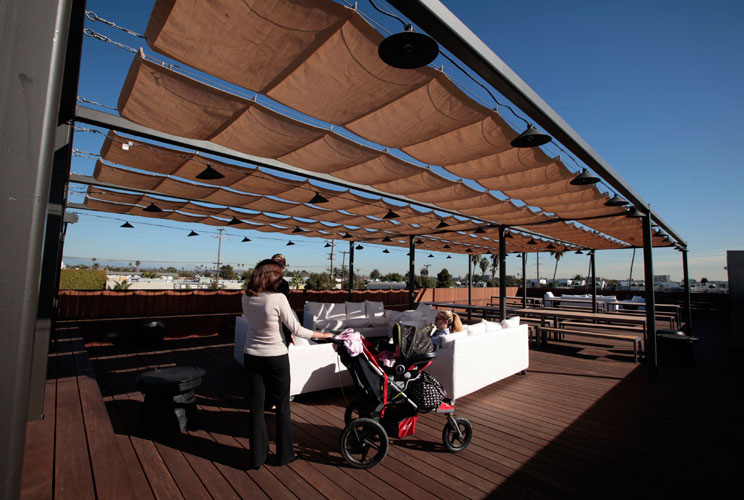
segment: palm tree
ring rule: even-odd
[[[498,269],[499,267],[500,259],[498,254],[492,254],[491,257],[491,261],[490,266],[492,281],[495,281],[495,273]]]
[[[553,278],[552,283],[552,287],[555,288],[555,282],[557,270],[558,263],[561,258],[565,252],[567,250],[563,250],[550,251],[549,254],[555,258],[555,265]]]
[[[138,260],[135,261],[136,267],[136,272],[139,273],[139,270],[141,262]]]
[[[484,255],[483,256],[475,257],[478,259],[477,263],[479,266],[482,272],[481,277],[481,281],[485,281],[485,276],[489,266],[489,262],[488,258]]]

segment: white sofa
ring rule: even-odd
[[[465,331],[451,334],[444,337],[438,356],[427,370],[442,382],[450,398],[459,398],[502,379],[527,369],[529,364],[528,345],[528,325],[518,325],[519,318],[511,318],[501,323],[485,321],[466,326]],[[332,344],[318,344],[304,339],[294,338],[294,343],[289,346],[291,376],[290,391],[292,395],[351,385],[352,380],[345,366],[340,362]],[[243,316],[236,316],[234,358],[239,364],[243,365],[243,353],[248,326]],[[409,318],[430,315],[422,308],[417,315],[409,314]],[[410,323],[422,321],[422,326],[431,323],[424,319],[409,319]]]
[[[389,318],[395,311],[385,310],[382,302],[368,301],[362,302],[328,303],[313,302],[309,301],[305,303],[302,323],[304,327],[316,331],[342,331],[347,328],[351,328],[359,332],[367,338],[385,336],[389,335]]]
[[[455,399],[460,398],[505,378],[527,370],[529,363],[529,342],[528,325],[519,324],[519,318],[510,318],[501,323],[482,320],[481,322],[467,326],[465,331],[447,335],[443,338],[442,347],[433,363],[426,370],[437,378],[445,387],[448,397]]]
[[[290,385],[290,395],[294,396],[298,394],[351,385],[352,381],[347,369],[338,358],[332,344],[320,344],[304,339],[293,337],[294,344],[290,344],[288,351],[289,355],[291,380]],[[234,359],[243,366],[243,354],[248,328],[248,324],[242,315],[236,317],[235,332]]]

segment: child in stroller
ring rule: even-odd
[[[356,386],[361,390],[362,396],[350,404],[345,412],[345,427],[340,439],[341,452],[347,462],[354,468],[369,468],[381,462],[387,453],[389,436],[400,438],[414,433],[417,414],[431,411],[447,415],[447,420],[442,433],[444,446],[453,453],[464,450],[472,440],[472,427],[467,419],[454,416],[453,402],[445,397],[445,392],[440,383],[423,370],[436,358],[437,350],[426,333],[413,327],[396,323],[393,328],[393,340],[397,358],[392,367],[386,366],[380,361],[380,353],[366,339],[362,339],[364,347],[358,356],[352,356],[341,340],[335,339],[340,359],[348,369]]]

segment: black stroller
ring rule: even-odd
[[[355,357],[351,356],[342,341],[337,340],[339,357],[349,371],[355,384],[362,392],[361,398],[352,402],[345,411],[345,426],[340,439],[340,447],[343,457],[352,467],[366,469],[380,463],[387,454],[389,436],[400,438],[414,433],[417,413],[432,412],[445,414],[447,418],[442,435],[444,446],[452,452],[462,451],[468,446],[472,438],[472,426],[466,418],[454,416],[454,406],[451,400],[444,398],[444,388],[430,375],[423,371],[437,355],[436,348],[427,334],[413,327],[395,323],[393,330],[393,341],[398,353],[394,366],[390,367],[379,361],[379,353],[367,339],[362,338],[364,346],[362,353]]]

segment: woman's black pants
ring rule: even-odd
[[[264,413],[264,404],[267,397],[276,404],[276,454],[277,464],[283,464],[292,460],[294,454],[289,403],[290,379],[290,371],[288,353],[280,356],[264,357],[244,354],[244,366],[248,374],[248,396],[250,409],[249,424],[249,437],[251,452],[251,467],[256,468],[262,466],[266,461],[269,449],[268,435]]]

